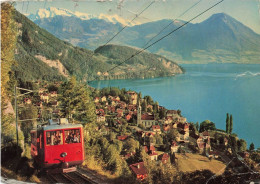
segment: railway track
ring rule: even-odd
[[[82,174],[77,171],[73,172],[67,173],[51,174],[48,174],[47,177],[50,183],[57,183],[80,184],[97,184],[97,183],[89,178]]]

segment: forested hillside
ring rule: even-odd
[[[95,54],[91,51],[86,49],[74,46],[55,37],[35,24],[23,15],[16,11],[14,17],[19,31],[16,49],[15,52],[15,58],[18,63],[14,68],[16,78],[21,78],[21,81],[42,79],[47,80],[62,80],[71,75],[75,75],[78,80],[92,80],[134,78],[140,78],[164,76],[170,76],[174,74],[183,72],[179,66],[166,58],[147,53],[133,58],[127,63],[107,73],[106,72],[138,51],[136,49],[118,46],[110,46],[104,47]],[[149,73],[144,71],[149,69]],[[128,68],[130,64],[132,68]]]

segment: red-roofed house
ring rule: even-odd
[[[151,130],[154,132],[158,132],[156,133],[161,134],[161,130],[160,125],[153,125],[151,128]]]
[[[124,136],[117,136],[117,139],[122,141],[127,139],[129,137],[126,135],[122,135]]]
[[[57,91],[51,91],[50,94],[51,97],[57,97]]]
[[[130,165],[130,169],[131,169],[133,173],[136,177],[138,180],[145,180],[143,179],[147,178],[147,170],[144,165],[144,162],[141,162],[137,163]]]
[[[94,102],[97,103],[99,102],[100,98],[99,97],[95,97]]]
[[[164,132],[168,132],[170,130],[170,126],[168,125],[163,125],[163,130]]]
[[[168,154],[166,153],[159,155],[158,159],[161,160],[162,163],[165,164],[168,162],[169,162],[169,158],[170,158]]]
[[[32,102],[30,98],[24,98],[24,102],[27,104],[31,104]]]
[[[125,118],[128,122],[132,117],[132,116],[129,112],[129,114],[125,116]]]

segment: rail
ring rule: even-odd
[[[98,183],[92,180],[86,176],[82,174],[77,171],[73,172],[67,173],[49,174],[47,175],[47,179],[48,179],[50,183],[64,183],[81,184],[96,184]]]

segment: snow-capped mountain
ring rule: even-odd
[[[110,22],[114,24],[119,23],[123,25],[127,25],[130,21],[123,18],[115,14],[114,15],[110,15],[104,14],[94,15],[86,13],[79,12],[77,11],[73,12],[69,10],[61,8],[51,7],[49,7],[45,9],[41,9],[37,10],[36,14],[31,14],[27,16],[29,19],[33,21],[44,18],[51,18],[57,16],[70,16],[77,17],[83,20],[96,19],[102,19],[108,22]],[[132,23],[129,25],[132,26],[138,24],[136,21],[134,24]]]

